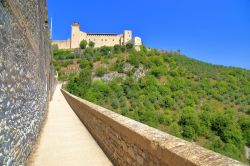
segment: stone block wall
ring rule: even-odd
[[[59,49],[70,49],[71,47],[71,40],[69,39],[67,40],[61,40],[53,41],[52,45],[56,45],[58,48]]]
[[[44,0],[0,0],[0,165],[23,165],[29,154],[36,139],[46,113],[47,106],[49,99],[53,92],[54,79],[53,74],[53,70],[51,60],[51,54],[47,16],[46,1]]]
[[[79,118],[88,129],[103,150],[114,164],[120,166],[135,166],[139,165],[144,166],[196,166],[198,165],[205,166],[237,166],[244,165],[239,162],[203,148],[194,144],[175,137],[148,126],[125,117],[104,108],[72,95],[66,91],[62,90],[65,97],[68,102]]]

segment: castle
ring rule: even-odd
[[[124,45],[128,44],[129,43],[133,44],[136,50],[139,50],[141,45],[142,45],[142,41],[140,37],[134,37],[133,39],[132,33],[133,32],[129,30],[125,30],[122,34],[108,33],[88,33],[80,31],[80,24],[78,23],[73,23],[71,27],[71,38],[67,40],[58,40],[52,41],[52,45],[57,45],[59,49],[75,49],[80,48],[80,43],[82,40],[86,40],[87,42],[91,41],[95,43],[95,48],[98,48],[104,46]]]

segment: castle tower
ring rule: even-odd
[[[140,47],[142,44],[142,39],[139,37],[135,37],[133,40],[133,42],[134,46],[137,51],[140,51]]]
[[[131,42],[132,40],[132,31],[128,30],[125,30],[123,35],[124,39],[123,41],[125,42],[123,44],[125,45]]]
[[[71,31],[71,47],[72,49],[76,48],[79,48],[80,46],[80,24],[78,23],[73,23],[71,27],[72,28]]]

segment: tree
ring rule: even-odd
[[[193,127],[186,125],[188,126],[184,126],[183,129],[183,134],[182,132],[183,137],[192,139],[196,137],[196,133]]]
[[[88,44],[86,40],[82,40],[80,43],[80,47],[81,49],[85,49],[87,45]]]
[[[121,53],[122,51],[122,46],[118,44],[117,43],[114,47],[114,53],[117,54]]]
[[[248,117],[242,116],[241,118],[240,116],[239,122],[241,129],[243,133],[243,135],[247,145],[250,146],[250,118]]]
[[[126,46],[127,50],[130,50],[135,46],[131,43],[127,43]]]
[[[249,117],[250,113],[250,71],[228,67],[216,66],[193,60],[172,51],[160,51],[141,46],[141,51],[135,51],[131,44],[125,45],[116,45],[112,47],[91,48],[91,42],[89,46],[82,51],[73,50],[53,50],[53,63],[59,75],[59,79],[68,81],[67,90],[72,93],[111,110],[177,136],[183,138],[194,141],[198,144],[220,153],[239,160],[244,160],[244,146],[250,146],[250,121]],[[91,80],[91,77],[100,76],[107,72],[113,72],[115,71],[126,75],[125,79],[114,76],[112,81]],[[80,75],[79,70],[75,71],[73,75],[68,74],[63,66],[67,67],[71,63],[75,64],[80,65]],[[143,69],[144,76],[137,79],[134,74],[136,70],[141,71],[136,68]]]
[[[194,108],[189,107],[185,107],[187,108],[184,108],[182,114],[180,118],[179,123],[183,128],[183,136],[189,138],[193,138],[199,133],[200,125],[199,119],[196,113],[193,109]]]
[[[121,51],[124,52],[126,52],[126,46],[122,45],[121,47]]]
[[[212,117],[212,130],[214,130],[224,143],[231,143],[240,148],[240,150],[243,146],[243,141],[242,130],[241,130],[239,125],[237,125],[236,119],[233,113],[229,112],[227,112],[223,114],[219,112]]]
[[[124,71],[124,62],[118,59],[115,63],[114,66],[115,70],[119,73],[123,73]]]
[[[166,74],[166,69],[163,67],[153,67],[151,71],[150,72],[151,74],[158,78]]]
[[[79,79],[76,77],[71,77],[69,81],[68,82],[67,87],[66,85],[66,90],[75,95],[79,96],[78,85],[77,80]]]
[[[84,58],[82,59],[81,59],[80,63],[80,67],[81,69],[88,68],[92,68],[92,63],[86,59]]]
[[[89,42],[89,47],[94,48],[95,47],[95,43],[92,41]]]
[[[79,77],[77,81],[78,81],[79,89],[80,96],[83,97],[85,96],[88,89],[90,88],[92,80],[91,77],[91,73],[92,75],[91,69],[86,67],[87,68],[82,69],[80,72]]]
[[[100,53],[105,56],[106,56],[110,55],[111,51],[111,47],[106,46],[102,46],[100,49]]]

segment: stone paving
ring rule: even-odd
[[[80,165],[85,166],[108,166],[112,165],[112,164],[98,145],[92,137],[86,128],[81,122],[73,111],[70,107],[62,94],[60,90],[61,85],[57,85],[52,101],[50,104],[47,119],[43,128],[41,132],[40,137],[36,146],[28,161],[27,165],[38,166],[78,166]]]

